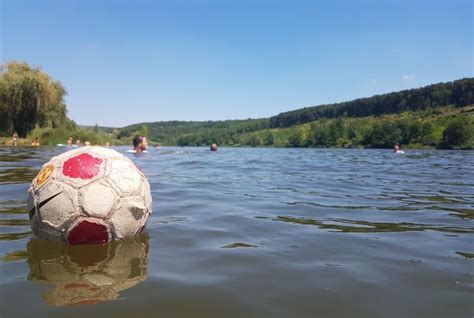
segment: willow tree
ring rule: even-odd
[[[32,129],[40,127],[59,128],[74,125],[67,117],[67,112],[64,97],[67,93],[63,86],[38,68],[32,67],[26,63],[8,62],[0,66],[0,132],[11,134],[15,131],[22,137],[25,137]]]

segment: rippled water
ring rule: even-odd
[[[409,151],[404,155],[393,155],[390,150],[259,149],[237,148],[222,148],[215,154],[203,148],[169,148],[151,149],[149,154],[131,157],[149,178],[153,196],[153,213],[148,222],[148,234],[132,239],[99,246],[68,246],[32,238],[26,208],[26,193],[29,183],[44,162],[64,149],[58,148],[0,148],[0,317],[276,317],[472,317],[474,313],[474,153],[450,151]]]

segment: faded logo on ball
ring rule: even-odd
[[[35,180],[36,180],[37,187],[42,185],[46,182],[53,172],[54,170],[54,166],[52,165],[47,165],[41,170]]]
[[[143,230],[151,210],[152,201],[149,181],[130,159],[114,150],[100,147],[84,147],[76,150],[69,151],[51,159],[38,175],[29,190],[30,219],[33,231],[37,236],[65,241],[71,244],[100,244],[111,240],[134,236]]]

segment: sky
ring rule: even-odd
[[[68,93],[66,100],[69,116],[79,124],[119,127],[134,123],[175,120],[218,120],[268,117],[279,113],[304,107],[344,101],[473,76],[473,0],[348,0],[344,1],[196,0],[155,1],[133,0],[64,0],[46,1],[0,0],[0,56],[2,63],[13,60],[26,62],[42,69],[65,86]]]

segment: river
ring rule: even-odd
[[[221,148],[216,153],[204,148],[165,147],[150,149],[150,153],[139,156],[128,155],[142,170],[150,181],[153,199],[153,213],[147,222],[147,233],[136,238],[97,246],[67,246],[34,238],[29,227],[26,199],[29,184],[44,163],[65,148],[0,148],[0,317],[227,317],[473,317],[474,310],[474,151],[407,150],[405,155],[394,155],[391,150],[325,149]],[[118,151],[125,153],[126,148],[117,147]]]

